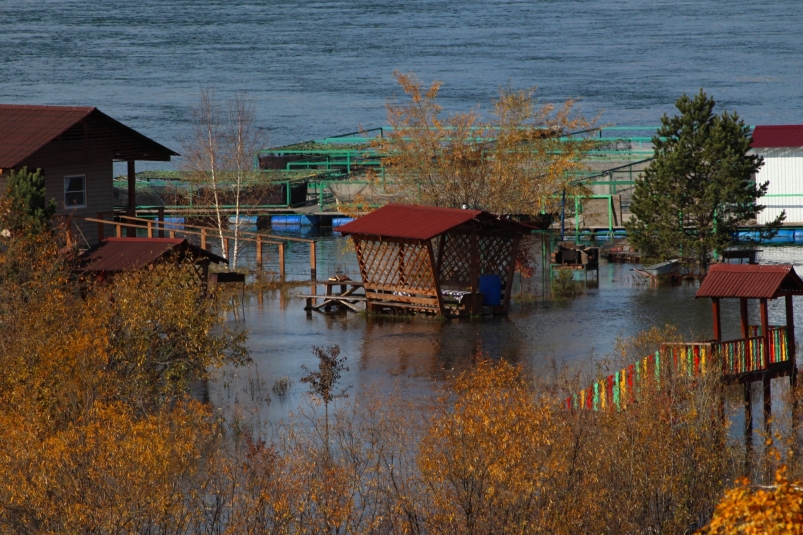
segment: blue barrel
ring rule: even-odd
[[[794,231],[794,241],[797,242],[803,242],[803,230],[799,229],[798,229]]]
[[[355,219],[348,217],[333,217],[332,220],[332,227],[336,227],[344,225],[353,221]]]
[[[302,225],[302,216],[298,215],[277,215],[271,217],[271,226],[280,225]]]
[[[771,238],[770,242],[775,243],[787,243],[795,241],[795,231],[791,229],[782,229],[778,231],[777,235]]]
[[[481,275],[479,279],[479,291],[484,294],[483,305],[494,306],[499,306],[501,303],[501,277],[497,274],[488,274],[486,275]]]

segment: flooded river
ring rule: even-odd
[[[578,272],[579,295],[571,299],[552,299],[546,281],[539,273],[522,284],[528,298],[513,301],[508,317],[487,317],[457,320],[370,318],[349,312],[326,314],[304,311],[304,300],[292,294],[309,293],[309,287],[244,296],[240,324],[250,330],[249,345],[254,364],[247,368],[221,371],[210,389],[213,403],[227,411],[236,409],[245,417],[274,423],[307,404],[301,366],[317,367],[311,347],[338,344],[349,362],[340,384],[351,387],[350,396],[358,396],[367,389],[396,390],[408,400],[429,396],[450,370],[471,366],[471,354],[478,348],[493,357],[524,363],[537,372],[548,373],[553,363],[573,365],[585,364],[610,354],[617,337],[634,335],[652,326],[677,325],[686,337],[707,338],[711,336],[711,301],[706,299],[694,299],[697,283],[668,286],[650,285],[628,265],[601,263],[598,282],[591,274],[587,283]],[[318,236],[318,272],[321,279],[340,272],[359,279],[355,255],[348,247],[348,241],[327,231]],[[793,263],[803,273],[803,248],[765,246],[759,257],[761,263]],[[308,250],[304,244],[292,244],[287,257],[288,274],[296,279],[309,278]],[[738,301],[723,301],[723,335],[726,339],[739,337]],[[770,303],[770,323],[785,324],[782,300]],[[293,381],[286,396],[279,397],[272,389],[275,380],[287,376]],[[796,325],[803,325],[803,302],[795,297]],[[757,306],[750,310],[751,323],[759,323]],[[270,258],[266,269],[275,270],[275,258]],[[519,292],[520,284],[517,276],[513,292]]]

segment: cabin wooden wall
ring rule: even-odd
[[[107,146],[97,144],[86,133],[80,122],[27,159],[17,168],[27,166],[31,171],[41,167],[44,174],[47,199],[55,199],[58,214],[69,214],[80,217],[97,217],[99,212],[113,212],[113,156]],[[71,175],[86,175],[86,207],[67,209],[64,203],[64,177]],[[74,219],[73,230],[80,247],[89,247],[98,242],[97,224]]]

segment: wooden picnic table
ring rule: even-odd
[[[367,298],[364,293],[360,294],[356,294],[355,292],[365,287],[362,281],[345,280],[330,280],[321,282],[325,287],[325,295],[307,294],[300,296],[306,298],[306,304],[305,309],[310,310],[330,310],[332,305],[343,305],[356,312],[361,310],[354,305],[360,302],[366,302]],[[324,300],[321,304],[315,304],[318,299]],[[339,293],[335,293],[335,287],[339,287]]]

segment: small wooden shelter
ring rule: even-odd
[[[97,279],[104,280],[114,273],[141,270],[161,262],[191,262],[202,285],[206,286],[209,276],[209,263],[228,264],[227,260],[195,245],[183,238],[107,238],[84,253],[79,258],[81,271],[95,275]]]
[[[722,360],[723,381],[727,383],[742,383],[744,387],[745,419],[745,436],[748,452],[752,446],[752,409],[751,384],[759,380],[763,383],[763,397],[765,430],[768,434],[772,411],[771,404],[771,379],[788,376],[793,387],[797,377],[794,324],[793,295],[803,295],[803,282],[791,265],[714,264],[711,268],[694,297],[712,299],[714,345]],[[722,342],[720,299],[739,299],[741,338]],[[782,297],[785,301],[786,326],[774,326],[769,324],[768,301]],[[750,326],[748,319],[748,303],[749,299],[758,299],[760,309],[760,325]]]
[[[494,314],[505,314],[508,310],[518,248],[522,234],[532,228],[483,211],[390,204],[335,229],[353,239],[363,280],[368,311],[420,311],[449,317],[479,314],[484,306],[489,306]]]

